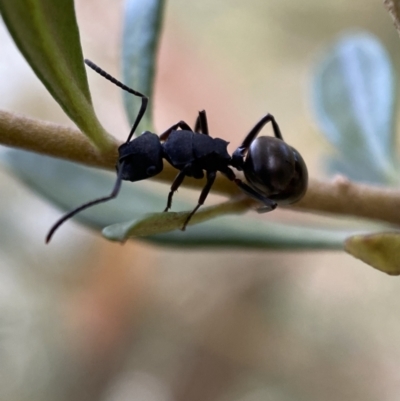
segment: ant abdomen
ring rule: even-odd
[[[248,150],[243,166],[243,171],[246,179],[254,189],[271,199],[281,204],[289,204],[298,201],[304,194],[307,188],[308,178],[307,168],[303,159],[297,150],[287,144],[283,140],[273,137],[263,136],[255,139],[251,144]]]

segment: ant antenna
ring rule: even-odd
[[[124,84],[113,77],[90,60],[85,59],[85,64],[91,68],[96,72],[117,86],[126,91],[134,95],[142,98],[142,103],[139,111],[135,121],[129,134],[126,142],[130,141],[145,112],[147,108],[148,102],[148,97],[139,92],[132,89]]]
[[[121,161],[118,166],[117,178],[112,191],[110,195],[86,203],[78,207],[61,217],[52,227],[46,237],[46,243],[49,243],[56,230],[66,221],[78,213],[88,208],[97,204],[106,202],[116,197],[121,189],[122,177],[124,169],[124,161]],[[85,59],[85,63],[96,72],[122,89],[134,95],[142,98],[142,103],[138,114],[127,139],[126,143],[128,143],[131,139],[147,108],[149,98],[139,92],[132,89],[122,83],[102,69],[90,60]]]
[[[117,178],[112,191],[110,195],[105,197],[99,198],[95,200],[86,203],[78,207],[66,214],[57,221],[52,227],[47,235],[45,240],[46,244],[49,243],[52,237],[55,232],[64,222],[83,210],[95,205],[101,203],[108,201],[116,197],[120,190],[121,186],[123,169],[124,165],[124,161],[123,160],[119,166]]]

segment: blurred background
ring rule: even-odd
[[[400,396],[400,326],[399,279],[389,277],[341,252],[279,252],[226,249],[217,251],[162,248],[139,241],[121,245],[110,243],[94,232],[73,222],[66,224],[49,247],[44,245],[45,233],[62,212],[34,195],[0,166],[0,400],[52,400],[153,401],[364,400],[398,400]],[[387,48],[397,68],[399,64],[399,37],[380,1],[369,0],[337,1],[240,0],[198,1],[171,0],[167,3],[155,85],[154,108],[156,127],[159,132],[181,119],[193,123],[199,109],[207,109],[211,134],[231,141],[231,151],[260,117],[269,111],[276,116],[286,140],[303,154],[312,176],[325,177],[320,161],[332,150],[315,125],[308,95],[314,62],[323,48],[344,31],[360,27],[377,35]],[[55,122],[72,124],[30,70],[0,20],[0,108]],[[112,0],[76,0],[76,8],[84,54],[114,76],[120,77],[120,41],[122,30],[123,1]],[[123,109],[120,90],[89,70],[89,79],[96,110],[106,128],[122,140],[129,129]],[[330,221],[326,218],[279,210],[263,218],[284,221]],[[182,189],[177,196],[198,198],[197,192]]]

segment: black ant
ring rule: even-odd
[[[50,241],[54,233],[60,225],[84,209],[115,198],[120,190],[122,180],[134,182],[155,176],[163,170],[163,158],[179,171],[171,186],[165,211],[171,209],[173,194],[180,186],[186,176],[201,179],[206,171],[206,183],[200,194],[197,205],[189,215],[183,225],[182,230],[185,229],[191,218],[205,201],[214,182],[218,170],[249,196],[264,204],[258,211],[262,213],[274,210],[278,204],[289,204],[298,201],[304,194],[307,188],[308,176],[306,164],[298,151],[284,142],[279,126],[272,115],[268,114],[257,123],[231,157],[227,151],[228,142],[222,139],[210,137],[208,127],[206,112],[200,111],[193,131],[187,123],[183,121],[176,123],[159,136],[147,131],[131,141],[131,139],[147,108],[148,97],[124,85],[89,60],[85,60],[86,64],[105,78],[124,90],[142,99],[141,107],[126,141],[118,148],[119,156],[116,167],[117,177],[114,187],[110,195],[85,203],[60,218],[51,228],[46,238],[46,244]],[[256,138],[263,127],[271,121],[275,137],[263,136]],[[243,172],[250,186],[237,178],[230,166]]]

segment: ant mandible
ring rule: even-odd
[[[245,194],[261,202],[263,206],[258,209],[260,213],[272,211],[280,204],[289,204],[298,201],[306,192],[308,180],[307,167],[299,152],[284,142],[279,126],[271,114],[265,115],[252,129],[231,156],[227,152],[228,142],[222,139],[210,137],[208,127],[206,112],[200,111],[193,131],[184,120],[176,123],[159,136],[147,131],[131,141],[131,139],[147,108],[148,97],[128,87],[113,77],[89,60],[84,60],[87,65],[105,78],[124,90],[142,99],[141,107],[126,141],[118,148],[119,156],[116,167],[117,177],[114,187],[110,195],[85,203],[61,217],[51,228],[46,238],[46,244],[50,241],[54,233],[64,222],[85,209],[117,197],[123,180],[134,182],[154,177],[163,170],[163,158],[179,171],[171,186],[165,211],[171,209],[173,194],[180,186],[186,176],[201,179],[206,171],[206,183],[200,194],[197,205],[188,216],[182,227],[183,231],[192,217],[206,199],[219,171],[238,186]],[[267,136],[257,137],[262,128],[271,121],[275,137]],[[249,185],[237,178],[231,167],[243,172]]]

